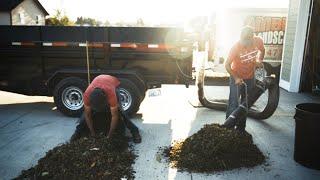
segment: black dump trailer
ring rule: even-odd
[[[192,73],[192,42],[188,41],[182,29],[174,28],[132,27],[74,27],[40,26],[0,26],[0,90],[29,95],[36,95],[53,96],[55,104],[60,111],[69,116],[79,116],[83,109],[83,92],[91,81],[100,74],[108,74],[119,78],[121,82],[121,101],[123,107],[130,115],[137,112],[147,89],[159,87],[163,84],[188,84]]]

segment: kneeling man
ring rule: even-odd
[[[98,75],[92,82],[85,91],[84,96],[84,112],[76,129],[75,133],[71,136],[71,141],[74,141],[82,136],[90,134],[94,137],[98,133],[104,132],[110,139],[117,129],[121,129],[125,125],[130,131],[133,137],[133,141],[136,143],[141,143],[141,137],[138,128],[132,123],[126,114],[123,110],[120,101],[120,94],[118,89],[120,82],[117,78],[109,75]]]

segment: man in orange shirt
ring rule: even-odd
[[[230,75],[230,82],[229,84],[230,88],[229,101],[226,115],[227,119],[233,111],[239,106],[239,99],[241,96],[241,102],[245,102],[245,84],[247,87],[247,93],[250,94],[251,90],[254,88],[255,84],[254,72],[257,67],[261,67],[263,66],[262,62],[264,57],[265,51],[264,45],[262,39],[254,36],[254,30],[250,27],[247,26],[242,29],[240,39],[231,49],[227,60],[225,64],[226,69]],[[233,122],[230,128],[234,128],[236,125],[236,129],[243,132],[245,131],[246,122],[246,118],[243,118]]]
[[[130,130],[133,137],[133,141],[136,143],[141,143],[141,137],[139,133],[139,129],[131,122],[128,116],[124,112],[120,103],[120,94],[118,89],[120,82],[117,78],[109,75],[98,75],[92,82],[88,87],[84,93],[83,97],[84,103],[84,112],[77,127],[75,132],[71,138],[71,142],[81,137],[83,134],[86,135],[90,133],[93,136],[101,132],[107,135],[110,139],[116,131],[123,131],[124,126]]]

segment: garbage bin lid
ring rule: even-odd
[[[300,112],[308,114],[313,114],[313,115],[315,114],[320,115],[320,104],[318,103],[303,103],[296,105],[296,108],[295,109]]]

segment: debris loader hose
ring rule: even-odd
[[[265,78],[264,82],[257,81],[257,84],[250,94],[247,94],[246,92],[246,101],[241,103],[231,114],[226,120],[226,123],[224,124],[233,124],[231,123],[239,120],[247,116],[248,114],[248,109],[254,105],[254,104],[259,98],[266,90],[265,86],[266,87],[272,86],[274,84],[274,80],[269,78]]]
[[[268,100],[266,108],[262,111],[258,111],[251,109],[249,109],[248,116],[253,118],[256,119],[266,119],[272,115],[276,109],[278,105],[279,97],[279,85],[278,85],[275,77],[265,77],[265,78],[264,82],[263,82],[256,80],[256,84],[262,86],[264,90],[260,95],[256,97],[255,101],[252,103],[254,103],[267,89],[269,93],[268,96]],[[198,89],[198,98],[201,104],[205,107],[211,109],[219,110],[224,111],[227,109],[227,103],[225,102],[211,101],[206,98],[204,92],[205,69],[205,58],[200,56],[198,59],[201,63],[200,66],[197,71],[196,78],[196,85]]]
[[[204,68],[200,68],[196,76],[196,83],[198,90],[198,98],[201,104],[205,107],[212,109],[220,110],[222,111],[226,110],[227,106],[227,104],[226,103],[218,102],[214,102],[210,101],[205,97],[204,92],[204,86],[205,72]]]

